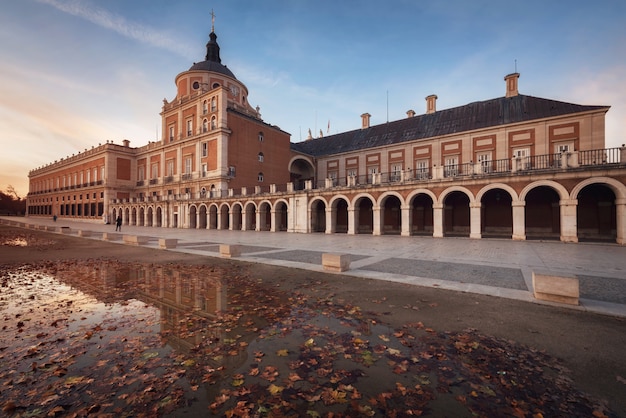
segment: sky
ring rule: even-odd
[[[626,141],[622,132],[626,125],[626,0],[471,0],[178,0],[0,0],[0,191],[12,185],[23,198],[28,192],[28,171],[109,141],[120,144],[127,138],[135,148],[160,138],[162,99],[172,100],[176,95],[175,76],[204,59],[211,23],[211,11],[215,13],[215,27],[222,61],[249,90],[248,103],[260,107],[263,120],[291,134],[292,143],[306,139],[309,128],[316,137],[321,129],[325,135],[361,128],[361,114],[370,112],[372,125],[405,118],[409,108],[422,115],[426,110],[425,96],[436,93],[438,110],[505,96],[504,75],[520,72],[519,93],[584,105],[611,105],[606,118],[606,148],[617,147]]]

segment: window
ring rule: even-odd
[[[216,99],[214,96],[211,100],[211,112],[215,112],[217,108],[216,107]]]
[[[89,183],[91,182],[91,172],[92,171],[88,170],[86,172],[86,182]]]
[[[259,142],[263,142],[264,140],[264,136],[263,132],[259,132],[258,137]]]
[[[368,176],[368,181],[371,183],[373,183],[377,173],[378,173],[378,166],[371,166],[367,168]]]
[[[203,142],[201,145],[201,153],[202,157],[207,157],[208,155],[208,144],[207,142]]]
[[[530,155],[530,148],[519,148],[513,150],[513,157],[520,160],[519,161],[518,169],[527,170],[531,168]]]
[[[187,129],[187,136],[191,136],[193,133],[193,123],[192,119],[188,119],[186,123]]]
[[[144,168],[143,166],[139,166],[137,175],[138,177],[138,181],[143,181],[144,179]]]
[[[103,165],[101,168],[101,176],[100,181],[105,180],[105,168]]]
[[[264,176],[262,172],[259,172],[257,178],[258,182],[263,182],[264,180]]]
[[[155,179],[159,177],[158,163],[153,163],[151,166],[151,179]]]
[[[348,169],[346,172],[346,176],[349,177],[356,177],[357,175],[357,170],[355,169]]]
[[[209,113],[208,112],[208,102],[209,101],[205,100],[202,105],[202,110],[203,114]]]
[[[207,165],[208,164],[204,163],[202,165],[202,177],[206,177],[207,175]]]
[[[401,177],[401,173],[403,169],[403,164],[399,163],[397,163],[392,165],[391,170],[390,177],[389,181],[400,181]]]
[[[458,156],[453,156],[451,157],[446,157],[444,163],[444,177],[454,177],[458,176]]]
[[[93,181],[98,181],[97,174],[97,168],[94,168],[93,171]]]
[[[233,177],[237,176],[236,175],[236,170],[235,166],[230,166],[228,170],[228,176]]]
[[[264,154],[261,152],[259,152],[258,155],[258,160],[259,162],[263,162],[264,160]]]
[[[429,161],[427,160],[417,160],[415,163],[415,178],[421,180],[428,179],[429,175]]]
[[[185,169],[184,173],[187,174],[191,174],[192,170],[192,158],[190,157],[186,157],[185,160]]]
[[[174,126],[170,126],[169,129],[169,140],[171,143],[174,139]]]
[[[168,177],[170,177],[174,175],[174,160],[168,160],[166,163],[166,172]]]
[[[491,152],[482,152],[477,154],[476,158],[481,167],[481,172],[484,173],[490,173],[492,170]]]
[[[211,121],[211,130],[217,129],[216,128],[216,117],[214,116],[212,116]]]
[[[338,175],[337,171],[329,171],[327,177],[332,180],[332,185],[335,186],[337,185],[337,179]]]
[[[208,120],[205,118],[202,123],[202,132],[204,133],[208,132]]]

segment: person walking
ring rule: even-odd
[[[117,217],[116,222],[116,231],[121,231],[122,222],[122,218],[121,215]]]

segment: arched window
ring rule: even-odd
[[[258,155],[258,160],[259,162],[263,162],[264,160],[264,154],[261,152],[259,152]]]
[[[203,119],[202,126],[203,133],[209,132],[208,131],[208,121],[205,117],[205,119]]]
[[[257,178],[258,182],[263,182],[264,180],[264,176],[262,172],[259,172]]]
[[[211,119],[211,130],[217,129],[216,128],[216,118],[214,115]]]
[[[202,105],[202,109],[203,113],[204,114],[208,113],[208,101],[206,100],[204,100]]]
[[[216,110],[216,99],[214,96],[211,100],[211,112],[217,111]]]

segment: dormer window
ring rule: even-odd
[[[262,172],[259,172],[257,178],[258,182],[263,182],[264,180],[264,176]]]
[[[258,155],[258,160],[259,162],[263,162],[264,160],[264,154],[261,152],[259,152]]]

